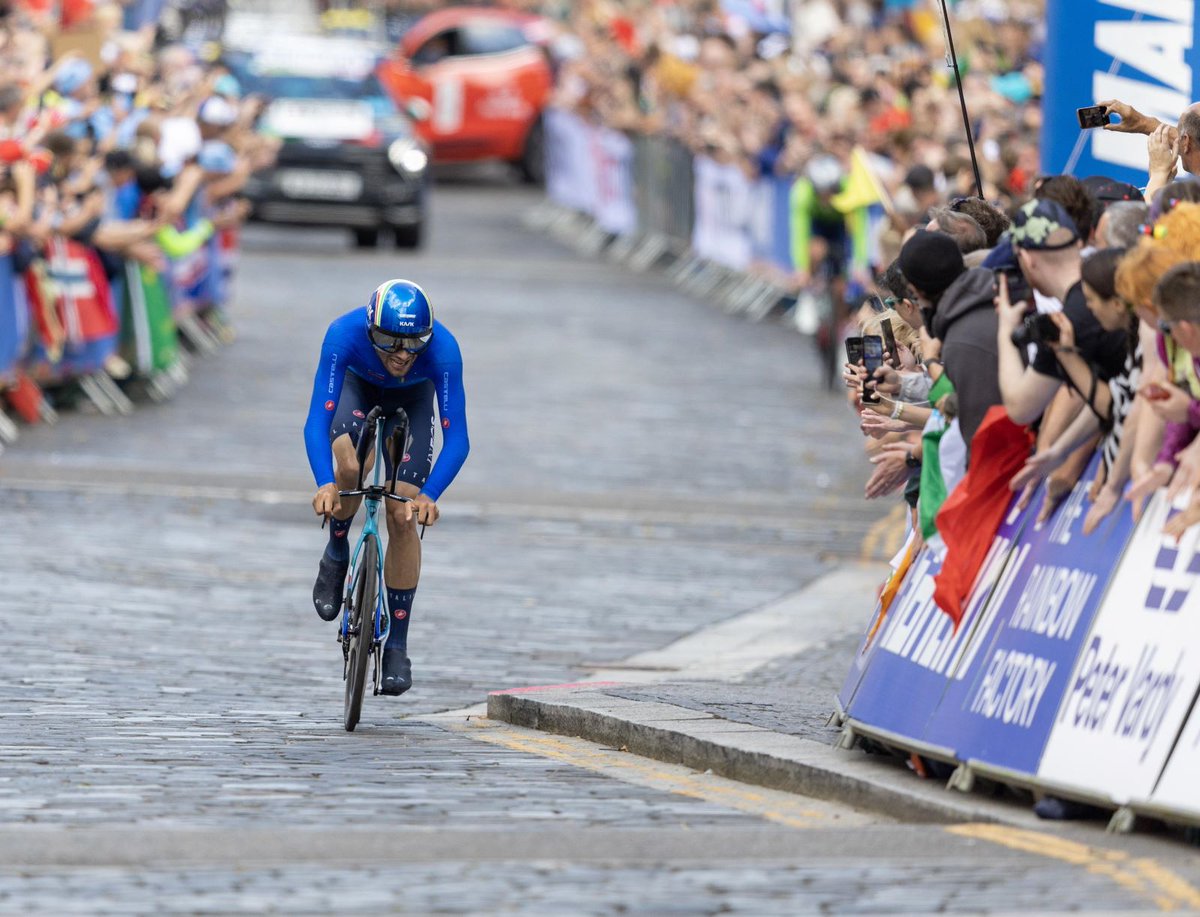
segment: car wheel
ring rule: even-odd
[[[424,233],[424,222],[419,222],[414,224],[392,227],[396,249],[417,249],[422,245]]]
[[[545,139],[543,122],[540,116],[530,128],[525,141],[524,150],[521,158],[517,164],[523,181],[533,185],[543,185],[545,180]]]
[[[356,228],[353,230],[356,248],[373,248],[377,246],[379,239],[379,230],[376,228]]]

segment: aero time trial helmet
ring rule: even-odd
[[[412,353],[422,353],[429,345],[433,335],[433,310],[426,293],[416,284],[400,278],[384,282],[372,294],[367,305],[367,332],[373,346],[382,352],[393,353],[403,350]]]

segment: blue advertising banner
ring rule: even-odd
[[[0,378],[14,367],[23,342],[20,334],[15,282],[16,280],[11,253],[0,256]]]
[[[921,553],[877,637],[861,680],[845,708],[852,719],[860,723],[915,738],[924,736],[930,718],[942,699],[950,676],[956,671],[969,648],[978,642],[979,624],[994,585],[999,581],[1011,557],[1012,549],[1033,510],[1017,511],[1014,507],[1000,527],[973,588],[961,624],[955,632],[952,620],[934,603],[934,577],[940,571],[945,550],[928,549]]]
[[[1143,187],[1147,180],[1146,137],[1094,129],[1081,132],[1075,110],[1103,100],[1116,99],[1126,102],[1139,111],[1174,125],[1187,105],[1200,99],[1200,43],[1195,40],[1197,0],[1049,0],[1047,11],[1042,148],[1042,171],[1049,174],[1067,171],[1080,178],[1103,174]]]
[[[1099,463],[1099,455],[1048,524],[1038,528],[1028,525],[1018,539],[1011,559],[992,595],[980,628],[983,638],[973,644],[953,678],[924,738],[928,742],[953,749],[960,760],[972,760],[1034,775],[1075,662],[1105,592],[1106,585],[1135,529],[1130,506],[1125,500],[1091,535],[1083,535],[1083,522],[1091,505],[1086,494]],[[1041,491],[1032,502],[1041,502]]]

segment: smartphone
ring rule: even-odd
[[[863,342],[863,338],[859,336],[848,337],[845,341],[847,360],[851,365],[857,366],[863,359],[864,355]]]
[[[867,377],[863,384],[862,401],[866,403],[878,403],[880,399],[875,390],[874,372],[883,366],[883,357],[884,345],[883,338],[878,335],[864,335],[863,339],[864,363],[867,373]]]
[[[1107,108],[1101,105],[1096,105],[1077,109],[1077,115],[1080,128],[1085,130],[1102,127],[1109,123],[1109,114]]]
[[[884,348],[890,356],[890,364],[894,367],[899,366],[899,357],[896,342],[893,331],[891,320],[887,318],[881,320],[881,326]]]

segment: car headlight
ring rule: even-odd
[[[417,174],[423,172],[428,164],[428,156],[412,138],[402,138],[394,141],[388,147],[387,154],[392,166],[399,171],[411,174]]]

